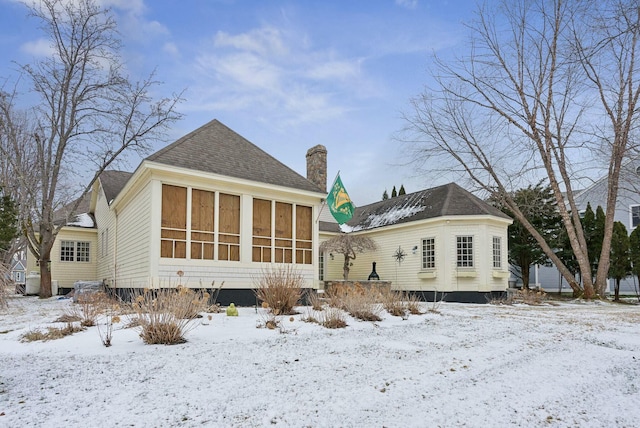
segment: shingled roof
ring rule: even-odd
[[[380,227],[445,216],[489,215],[510,220],[510,217],[454,183],[450,183],[441,186],[404,195],[356,208],[354,216],[347,224],[352,231],[373,229]]]
[[[99,179],[103,189],[108,205],[119,194],[133,174],[129,172],[113,170],[105,170],[100,174]]]
[[[146,158],[146,160],[173,166],[179,167],[264,183],[315,192],[324,193],[317,186],[253,144],[217,120],[213,120]]]

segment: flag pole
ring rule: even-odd
[[[323,210],[326,205],[326,198],[323,198],[321,208],[315,222],[318,223],[319,219],[320,216],[323,211]],[[329,190],[330,192],[333,187],[333,185],[338,177],[340,172],[340,170],[339,169],[335,177],[330,190]]]

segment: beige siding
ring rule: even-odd
[[[151,275],[150,269],[151,245],[151,222],[152,210],[151,187],[149,182],[137,192],[135,199],[131,199],[129,203],[117,210],[116,224],[114,238],[117,243],[114,249],[116,263],[114,267],[117,287],[123,288],[148,286]],[[155,233],[160,233],[159,229]]]
[[[312,207],[312,223],[313,251],[312,264],[295,264],[296,268],[305,279],[305,286],[312,287],[317,286],[317,265],[318,225],[315,221],[320,205],[320,198],[286,189],[261,186],[252,186],[246,183],[235,183],[222,178],[208,179],[178,171],[171,173],[164,171],[154,171],[149,177],[146,186],[134,197],[126,197],[127,206],[117,208],[117,254],[118,262],[117,267],[118,287],[170,287],[179,284],[192,287],[211,287],[212,282],[218,285],[224,282],[224,288],[251,288],[255,286],[255,281],[268,266],[262,263],[252,262],[251,251],[252,221],[252,206],[254,197],[292,204],[298,204]],[[207,260],[184,258],[174,258],[160,257],[160,242],[162,190],[162,184],[166,184],[207,191],[214,191],[240,196],[241,236],[240,261]],[[177,274],[182,271],[182,278]]]
[[[88,229],[73,227],[65,227],[58,234],[51,252],[51,270],[52,280],[58,281],[58,288],[73,288],[74,283],[79,280],[96,280],[96,267],[97,233],[96,229]],[[61,261],[61,241],[74,241],[89,242],[89,262]]]
[[[97,242],[98,240],[97,255],[97,279],[104,280],[108,285],[113,285],[115,276],[115,255],[116,217],[114,212],[109,207],[102,189],[94,187],[97,192],[97,199],[94,214],[98,227]]]
[[[375,240],[379,247],[377,251],[357,255],[350,270],[349,280],[367,279],[371,272],[372,262],[376,261],[376,270],[381,279],[391,281],[394,289],[432,291],[486,291],[503,290],[507,288],[507,223],[489,218],[442,218],[401,226],[386,227],[365,232],[361,232]],[[456,236],[473,236],[473,245],[474,267],[470,269],[457,269],[456,264]],[[423,238],[435,238],[436,269],[432,270],[422,270],[422,242]],[[343,256],[334,253],[334,261],[327,255],[326,260],[326,279],[342,279]],[[493,236],[502,237],[502,269],[493,269]],[[403,261],[398,264],[395,255],[400,247],[405,256]],[[324,234],[323,240],[328,239],[329,235]],[[493,273],[499,270],[500,274]]]

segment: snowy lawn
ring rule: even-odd
[[[9,311],[0,310],[0,427],[209,427],[459,427],[625,427],[640,426],[640,306],[599,303],[565,303],[538,307],[480,305],[443,303],[437,313],[410,316],[407,320],[387,315],[380,323],[363,322],[347,317],[348,327],[337,331],[301,321],[308,308],[299,308],[302,314],[282,319],[283,331],[255,327],[264,320],[263,309],[241,308],[239,318],[214,313],[211,320],[205,315],[187,336],[188,343],[170,346],[144,344],[135,329],[123,329],[124,321],[115,328],[112,348],[103,347],[96,326],[56,341],[21,343],[21,335],[36,328],[50,326],[72,301],[19,296],[9,298]]]

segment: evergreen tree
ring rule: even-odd
[[[3,188],[0,185],[0,256],[11,247],[12,240],[18,236],[18,211],[15,202],[11,197],[11,196],[4,192]]]
[[[599,265],[599,261],[602,249],[602,245],[604,238],[604,234],[605,222],[606,218],[604,210],[600,205],[598,205],[595,216],[595,220],[593,240],[588,246],[589,254],[594,253],[593,260],[594,260],[592,272],[594,279]]]
[[[406,194],[406,193],[405,189],[403,185],[402,184],[398,192],[398,196],[401,196]]]
[[[615,280],[614,297],[614,301],[619,301],[620,281],[631,273],[631,267],[629,253],[629,237],[626,228],[623,223],[616,221],[614,224],[611,245],[610,259],[609,276]]]
[[[512,198],[518,203],[526,217],[546,238],[555,242],[558,240],[560,219],[556,207],[556,202],[550,186],[543,186],[541,181],[534,187],[530,186],[526,188],[515,191]],[[514,219],[513,223],[508,229],[509,263],[519,269],[524,288],[529,288],[529,275],[531,265],[548,263],[548,259],[535,239],[518,220]],[[515,217],[506,207],[496,204],[502,211],[513,218]]]
[[[391,197],[393,198],[397,197],[397,191],[395,185],[394,185],[392,190]]]
[[[389,196],[387,190],[385,189],[382,195],[382,200],[388,200],[389,198]]]

